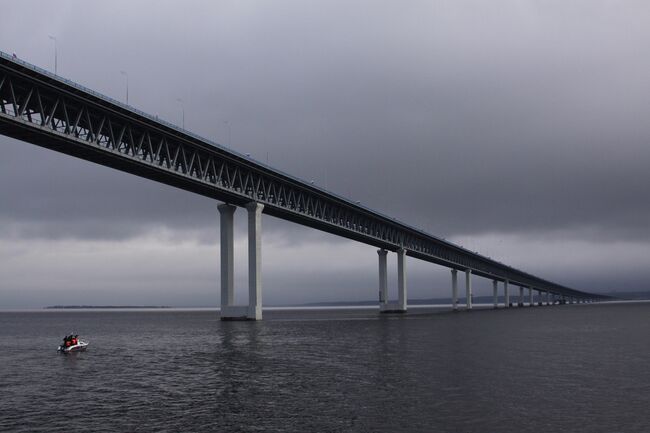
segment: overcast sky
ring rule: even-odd
[[[129,103],[139,109],[180,124],[184,108],[187,129],[438,235],[543,277],[585,291],[647,290],[650,277],[650,43],[650,4],[646,1],[280,1],[24,1],[0,4],[0,49],[46,69],[54,70],[54,43],[48,35],[58,38],[58,74],[122,101],[126,92],[124,70],[129,78]],[[21,142],[0,135],[0,308],[33,307],[54,304],[129,304],[215,306],[219,299],[218,202]],[[265,304],[374,299],[377,295],[377,256],[374,248],[264,216],[263,287]],[[449,270],[408,258],[409,298],[449,297]],[[247,289],[244,210],[238,212],[236,297],[244,303]],[[475,276],[476,295],[491,294],[490,283]],[[389,258],[392,297],[396,297],[395,257]]]

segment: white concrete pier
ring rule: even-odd
[[[262,320],[262,297],[261,274],[261,221],[263,205],[255,202],[251,202],[246,206],[248,213],[248,256],[249,278],[249,304],[248,319],[253,320]]]
[[[387,269],[387,255],[388,251],[384,249],[377,250],[378,257],[379,273],[379,298],[380,310],[382,310],[388,299],[388,292]]]
[[[234,299],[234,213],[237,207],[227,204],[220,204],[218,208],[220,215],[220,238],[221,260],[221,315],[224,316],[224,310],[233,305]]]
[[[466,296],[466,309],[471,311],[472,307],[472,296],[471,275],[471,269],[467,269],[465,272],[465,276]]]
[[[455,269],[451,269],[452,283],[452,307],[454,311],[458,311],[458,293],[457,274],[457,270]]]
[[[221,233],[221,320],[262,320],[261,256],[261,220],[263,205],[251,201],[246,207],[248,211],[248,265],[249,299],[248,305],[234,305],[234,218],[235,206],[227,204],[219,205]]]
[[[380,305],[380,312],[385,313],[405,313],[407,310],[407,297],[406,274],[405,264],[406,254],[406,250],[402,248],[397,250],[398,284],[398,300],[396,303],[387,301]],[[381,261],[381,254],[380,256],[380,263]]]
[[[406,249],[401,248],[397,251],[398,267],[398,301],[400,308],[403,312],[407,312],[407,296],[406,273],[406,268],[405,270],[406,262]]]
[[[493,308],[498,308],[498,282],[497,280],[493,280],[492,285],[493,283]]]

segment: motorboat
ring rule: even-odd
[[[77,335],[71,334],[63,338],[63,344],[58,347],[58,351],[64,354],[74,352],[85,351],[89,343],[84,341],[80,340]]]

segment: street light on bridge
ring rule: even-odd
[[[231,125],[229,121],[228,120],[224,120],[226,121],[223,121],[224,125],[227,127],[228,131],[227,139],[228,147],[232,146],[231,145]]]
[[[126,105],[129,105],[129,82],[128,73],[122,70],[120,73],[125,76],[126,80]]]
[[[54,42],[54,71],[55,75],[57,75],[58,63],[58,57],[57,42],[57,38],[53,36],[49,35],[48,34],[49,39],[53,40]]]
[[[185,118],[184,101],[180,98],[176,98],[176,101],[180,103],[181,104],[182,114],[182,128],[185,129]]]

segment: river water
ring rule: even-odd
[[[442,309],[413,309],[405,316],[380,316],[373,309],[265,311],[263,322],[220,322],[216,311],[201,310],[69,311],[0,312],[0,431],[65,431],[382,432],[650,432],[650,303],[574,305],[451,313]],[[90,342],[88,352],[60,356],[55,350],[62,336],[74,331]]]

